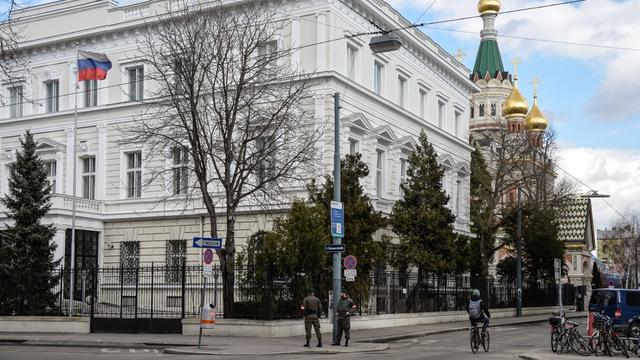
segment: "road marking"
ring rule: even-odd
[[[104,348],[100,350],[102,351],[100,352],[109,353],[119,353],[120,351],[120,349],[112,349],[108,348]]]
[[[132,348],[128,349],[110,348],[105,348],[101,349],[101,352],[106,353],[120,353],[120,352],[128,350],[128,352],[132,354],[141,353],[153,353],[158,354],[160,353],[158,349],[136,349]]]

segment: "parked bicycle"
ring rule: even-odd
[[[564,312],[560,313],[561,312],[555,312],[551,318],[549,318],[549,322],[551,326],[551,334],[550,338],[551,342],[551,349],[555,354],[558,350],[559,341],[562,331],[562,326],[564,322]]]
[[[553,352],[560,353],[565,353],[571,350],[580,355],[587,356],[591,355],[591,350],[583,337],[578,332],[578,324],[569,320],[566,320],[564,312],[562,313],[555,313],[549,320],[552,327],[551,334],[551,347]]]
[[[480,327],[479,327],[477,321],[471,325],[470,331],[470,341],[471,349],[474,354],[478,352],[481,343],[485,352],[489,352],[490,342],[490,337],[488,329],[484,331],[480,331]]]

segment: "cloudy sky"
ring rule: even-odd
[[[640,22],[636,19],[640,11],[640,0],[589,0],[576,4],[510,14],[499,15],[496,24],[503,61],[508,70],[512,71],[511,61],[515,57],[520,58],[519,72],[520,86],[531,102],[533,90],[530,82],[536,76],[540,78],[540,105],[559,135],[559,166],[598,192],[612,195],[608,202],[621,212],[640,210],[640,142],[637,138],[640,134]],[[423,31],[453,55],[460,49],[466,54],[463,63],[472,69],[477,50],[482,22],[480,18],[424,27]],[[430,7],[419,22],[425,22],[477,15],[476,0],[386,0],[410,21],[415,22],[425,10]],[[611,226],[618,216],[602,199],[594,199],[594,217],[598,227]],[[560,0],[502,0],[502,11],[553,3]],[[557,43],[559,42],[599,45],[583,46]],[[510,38],[509,36],[529,38],[529,40]],[[588,187],[580,186],[580,191],[587,191]]]

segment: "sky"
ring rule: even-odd
[[[513,74],[512,60],[517,57],[521,63],[518,67],[519,87],[532,105],[533,95],[532,79],[537,76],[541,81],[539,88],[539,104],[558,136],[558,166],[572,175],[558,171],[560,177],[568,177],[578,184],[578,191],[585,193],[592,189],[611,196],[608,200],[593,199],[594,220],[597,228],[611,227],[619,217],[633,211],[640,211],[640,158],[640,124],[640,21],[636,21],[640,10],[640,0],[588,0],[581,3],[501,15],[495,20],[504,67]],[[461,61],[469,68],[473,68],[483,20],[473,19],[424,27],[423,31],[451,54],[456,54],[460,48],[466,56]],[[386,0],[411,22],[415,22],[425,10],[429,9],[418,22],[428,22],[477,15],[477,0]],[[559,2],[561,0],[503,0],[501,11],[505,11]],[[628,50],[561,44],[556,41],[623,48]],[[525,37],[531,40],[515,39],[507,36]]]

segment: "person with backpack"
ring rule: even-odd
[[[474,289],[467,309],[472,326],[482,321],[483,325],[482,331],[485,332],[489,325],[491,316],[487,306],[480,298],[480,292],[478,289]]]

